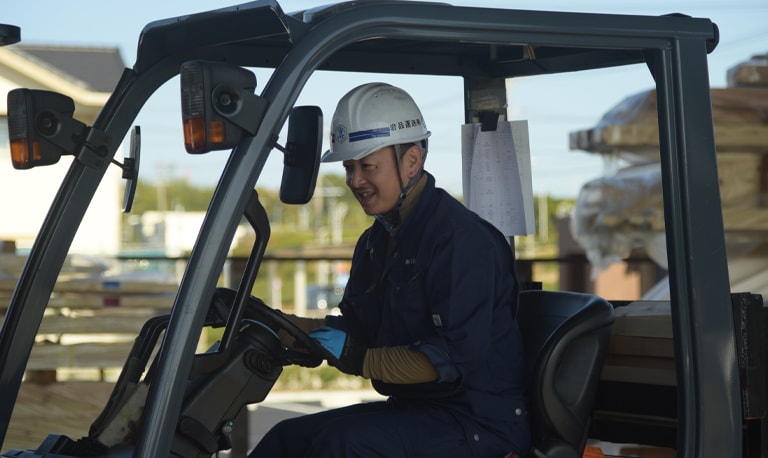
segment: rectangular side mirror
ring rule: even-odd
[[[320,155],[322,144],[322,125],[323,121],[322,110],[316,106],[299,106],[293,108],[289,118],[288,131],[288,136],[284,152],[284,166],[280,190],[280,198],[283,203],[290,204],[306,204],[312,198],[315,188],[319,169]]]

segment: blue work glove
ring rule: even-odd
[[[309,336],[321,344],[328,353],[326,357],[328,364],[347,374],[361,376],[363,363],[367,348],[357,345],[346,332],[329,326],[323,326],[310,332]]]

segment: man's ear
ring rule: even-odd
[[[405,165],[408,178],[411,178],[417,174],[423,167],[424,157],[422,148],[416,144],[412,144],[403,156],[402,161]]]

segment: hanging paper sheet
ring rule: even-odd
[[[480,123],[462,125],[462,164],[463,192],[465,205],[493,224],[506,236],[529,235],[535,232],[530,152],[527,121],[504,121],[500,119],[495,130],[483,131]]]

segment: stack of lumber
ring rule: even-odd
[[[58,368],[121,368],[134,339],[143,325],[150,317],[170,313],[177,287],[175,283],[150,281],[152,279],[128,279],[112,277],[94,277],[57,283],[38,333],[38,344],[34,347],[27,370]]]
[[[655,90],[649,90],[627,98],[606,114],[595,127],[570,133],[570,147],[596,153],[616,155],[636,164],[612,176],[603,177],[585,185],[592,196],[602,192],[601,207],[613,209],[609,215],[600,218],[600,227],[592,227],[594,231],[626,228],[612,223],[616,221],[622,224],[632,221],[641,209],[646,216],[650,207],[657,216],[636,229],[663,231],[664,223],[662,215],[658,140],[659,136]],[[711,90],[720,190],[726,231],[768,231],[768,209],[765,205],[766,155],[768,151],[768,121],[765,116],[768,106],[768,88],[729,88]],[[649,184],[654,185],[653,192],[645,188]],[[651,171],[646,164],[656,164]],[[639,169],[640,165],[646,165],[644,170]]]
[[[622,382],[655,384],[675,386],[675,371],[673,333],[669,301],[636,301],[627,305],[616,307],[609,348],[601,380]]]
[[[113,387],[113,383],[90,381],[68,381],[49,384],[23,383],[20,390],[3,446],[3,450],[19,449],[36,449],[49,434],[62,434],[74,439],[86,436],[90,426],[105,406]]]
[[[666,248],[663,236],[665,226],[661,182],[658,109],[657,92],[651,89],[627,97],[604,115],[596,126],[570,133],[570,148],[604,155],[612,160],[620,158],[631,164],[614,173],[597,178],[585,184],[577,198],[573,216],[573,237],[583,247],[594,267],[601,270],[635,249],[643,249],[661,268],[666,268]],[[768,245],[768,119],[765,115],[768,111],[768,55],[761,55],[734,67],[728,73],[729,87],[710,89],[716,155],[724,227],[731,263],[736,257],[747,258],[761,255],[748,250]],[[698,153],[709,154],[709,151],[688,151],[689,159],[695,161]],[[768,285],[763,284],[750,291],[762,293],[768,291]]]
[[[170,279],[163,275],[134,275],[114,276],[103,274],[81,277],[62,275],[55,286],[42,321],[27,369],[39,371],[48,370],[93,368],[100,369],[121,368],[134,339],[147,319],[170,312],[178,286],[174,279]],[[0,311],[3,315],[16,283],[16,276],[5,271],[0,284]],[[0,255],[0,259],[11,257],[17,259],[13,261],[4,260],[4,264],[21,265],[18,255]]]
[[[657,96],[655,90],[647,90],[628,97],[606,113],[594,127],[570,133],[570,148],[597,153],[610,154],[618,153],[631,160],[633,156],[650,160],[658,160],[659,152],[659,129],[657,112]],[[737,88],[713,88],[710,92],[714,125],[716,149],[719,153],[742,152],[768,152],[768,121],[763,114],[768,106],[768,87],[739,87]]]
[[[144,323],[151,317],[170,313],[178,286],[176,280],[162,274],[147,274],[109,275],[102,264],[68,260],[55,286],[38,331],[4,445],[4,449],[19,449],[36,448],[48,433],[64,434],[76,439],[87,435],[88,429],[105,405],[114,385],[113,378],[109,380],[104,376],[111,370],[115,375],[123,365],[136,337]],[[26,258],[12,253],[1,253],[0,258],[0,316],[4,315]]]

